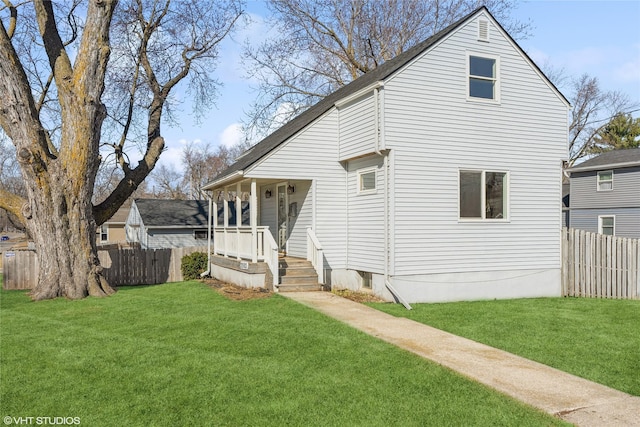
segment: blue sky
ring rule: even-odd
[[[520,45],[535,62],[544,69],[547,63],[556,69],[563,69],[568,77],[578,77],[584,73],[598,77],[602,89],[619,91],[627,94],[634,101],[640,104],[640,0],[610,1],[571,1],[536,0],[520,2],[514,16],[521,21],[531,21],[533,26],[532,35],[527,39],[518,41]],[[229,40],[224,43],[216,76],[225,84],[221,89],[216,108],[212,109],[199,126],[188,114],[189,107],[184,107],[180,128],[164,128],[167,151],[161,156],[161,163],[179,167],[180,154],[186,141],[198,141],[207,142],[215,146],[220,144],[233,145],[240,137],[240,123],[255,97],[251,82],[245,78],[240,58],[241,45],[245,39],[259,40],[264,36],[266,29],[262,20],[266,15],[264,4],[257,0],[248,0],[247,10],[253,18],[253,23],[235,36],[235,41]],[[560,87],[567,96],[569,91],[568,87]]]

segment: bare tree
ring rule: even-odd
[[[323,97],[441,30],[483,4],[487,5],[494,15],[505,24],[512,35],[524,36],[530,25],[508,19],[516,2],[509,0],[480,1],[476,0],[389,0],[381,1],[359,0],[269,0],[269,6],[273,16],[269,24],[275,34],[257,47],[247,46],[244,55],[251,76],[259,80],[258,97],[248,119],[247,128],[270,129],[274,116],[280,123],[303,111]]]
[[[0,207],[16,215],[33,237],[40,260],[38,283],[30,295],[36,300],[64,296],[73,299],[111,294],[113,290],[102,276],[95,243],[96,226],[107,220],[140,185],[155,166],[165,146],[161,130],[164,116],[170,117],[175,100],[171,92],[183,81],[187,83],[187,90],[199,106],[206,105],[217,82],[209,73],[215,66],[218,44],[227,36],[242,15],[240,0],[184,0],[173,2],[169,0],[90,0],[85,4],[36,0],[15,6],[8,0],[3,0],[5,6],[0,11],[0,125],[13,144],[26,188],[26,198],[0,186]],[[113,190],[100,204],[93,206],[94,185],[101,160],[100,145],[109,149],[122,171],[122,177]],[[132,141],[142,148],[142,159],[135,165],[128,154]],[[109,124],[102,139],[103,122]],[[147,127],[141,138],[140,126]],[[46,115],[47,107],[56,113]]]
[[[192,142],[185,146],[182,156],[182,161],[185,172],[184,175],[183,183],[189,190],[189,198],[196,199],[200,199],[206,197],[202,189],[206,184],[210,182],[221,172],[235,161],[247,144],[242,144],[229,148],[223,145],[219,145],[214,150],[209,143],[202,143],[196,144]]]
[[[153,171],[150,177],[153,182],[151,194],[152,194],[153,198],[166,199],[173,199],[184,200],[189,198],[184,183],[184,178],[182,174],[173,167],[161,164]]]
[[[576,161],[590,154],[597,152],[598,138],[599,133],[604,129],[612,118],[630,112],[639,106],[630,100],[628,96],[617,91],[604,91],[600,86],[597,78],[584,74],[578,78],[572,81],[570,100],[573,106],[570,119],[569,132],[569,166],[573,165]]]

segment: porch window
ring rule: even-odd
[[[474,99],[498,100],[498,58],[472,55],[468,55],[468,97]]]
[[[503,219],[507,219],[508,183],[508,176],[507,172],[488,171],[469,171],[461,170],[459,173],[459,215],[460,219],[480,219],[484,220]]]
[[[613,190],[613,170],[603,171],[597,173],[597,191],[608,191]]]
[[[599,219],[599,233],[605,235],[615,235],[615,216],[599,216],[598,221]]]
[[[376,193],[376,168],[370,169],[360,170],[357,172],[358,180],[358,194]]]

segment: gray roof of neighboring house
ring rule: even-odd
[[[135,203],[143,222],[146,227],[207,227],[208,221],[208,202],[205,200],[174,200],[152,199],[136,199]]]
[[[218,175],[208,186],[221,180],[252,165],[279,145],[307,126],[333,107],[336,102],[372,85],[376,82],[387,78],[441,40],[466,21],[483,10],[490,14],[486,7],[482,6],[456,22],[450,25],[424,41],[416,45],[397,56],[387,61],[325,97],[320,101],[275,131],[250,149],[233,164]],[[568,105],[570,104],[556,87],[557,92]],[[521,53],[529,59],[533,65],[537,67],[521,48]],[[547,79],[548,83],[555,88],[552,82]],[[516,46],[516,42],[511,39]],[[540,74],[544,75],[539,69]]]
[[[131,207],[131,203],[132,202],[128,201],[119,208],[109,220],[105,221],[105,224],[125,224]]]
[[[603,153],[595,157],[585,161],[569,169],[569,172],[574,172],[621,168],[622,167],[630,167],[640,165],[640,148],[632,148],[634,149],[614,150]]]

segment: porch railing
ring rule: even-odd
[[[273,276],[273,281],[274,285],[278,285],[278,247],[270,231],[268,226],[256,227],[256,239],[254,242],[254,236],[251,227],[233,227],[215,228],[213,237],[214,247],[213,251],[215,255],[220,255],[245,260],[265,262],[268,266]]]
[[[319,283],[324,283],[324,259],[322,246],[314,232],[311,228],[307,228],[307,260],[311,262],[318,276]]]
[[[235,258],[252,260],[255,252],[258,261],[264,261],[265,253],[264,236],[270,233],[267,227],[257,227],[257,242],[254,248],[253,242],[252,227],[227,227],[225,228],[216,228],[214,232],[214,253],[218,255],[222,255]]]
[[[278,246],[275,240],[269,231],[267,226],[267,233],[263,233],[263,240],[264,260],[267,264],[272,274],[273,280],[273,288],[274,292],[278,292],[279,274],[279,261]]]

